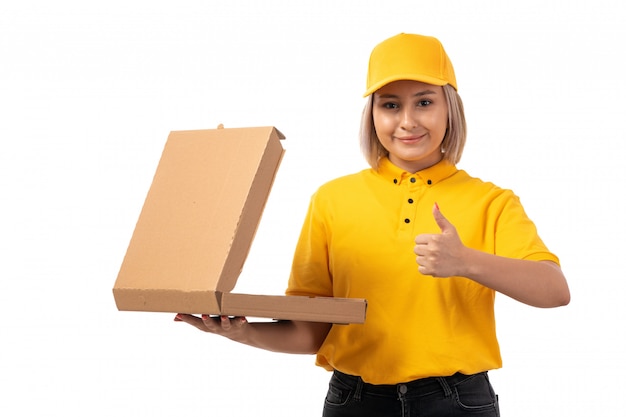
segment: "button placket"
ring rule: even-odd
[[[405,195],[403,206],[401,221],[406,227],[412,224],[415,218],[417,206],[416,202],[419,197],[421,190],[420,184],[418,180],[415,176],[412,176],[403,180],[401,185],[405,187],[406,194]]]

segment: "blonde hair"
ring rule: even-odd
[[[461,158],[466,140],[467,130],[463,104],[461,98],[456,90],[448,84],[443,86],[443,90],[448,108],[448,120],[446,132],[441,146],[444,151],[443,158],[456,165]],[[367,161],[372,168],[377,169],[381,157],[388,157],[388,152],[381,144],[376,134],[373,119],[373,94],[368,96],[362,115],[360,131],[360,143],[361,149]]]

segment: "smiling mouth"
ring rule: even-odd
[[[395,139],[401,142],[406,143],[413,143],[418,141],[422,139],[427,135],[425,134],[421,135],[416,135],[401,137],[396,137]]]

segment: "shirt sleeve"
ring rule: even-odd
[[[311,200],[296,247],[286,294],[291,295],[318,296],[333,297],[333,287],[331,274],[329,270],[329,227],[325,211],[319,197],[319,193],[315,193]]]
[[[527,215],[520,201],[519,197],[509,190],[501,196],[500,201],[501,207],[497,212],[499,213],[495,221],[495,254],[501,256],[513,258],[540,261],[551,261],[558,264],[559,260],[557,256],[550,252],[540,237],[535,225]]]

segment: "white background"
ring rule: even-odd
[[[559,254],[573,294],[570,307],[549,310],[535,309],[499,296],[497,303],[498,326],[505,367],[491,373],[504,416],[600,415],[615,416],[623,412],[621,383],[626,370],[624,283],[624,169],[622,164],[625,107],[624,12],[620,1],[319,1],[22,1],[0,3],[0,382],[0,415],[204,416],[225,415],[320,416],[329,374],[313,365],[313,357],[262,352],[205,334],[173,320],[173,314],[117,312],[111,290],[167,137],[171,130],[275,125],[287,136],[285,156],[249,258],[235,291],[283,294],[294,246],[311,192],[326,180],[367,167],[356,143],[367,60],[374,44],[400,32],[426,33],[442,40],[454,64],[469,123],[468,146],[459,168],[517,192],[551,250]]]

